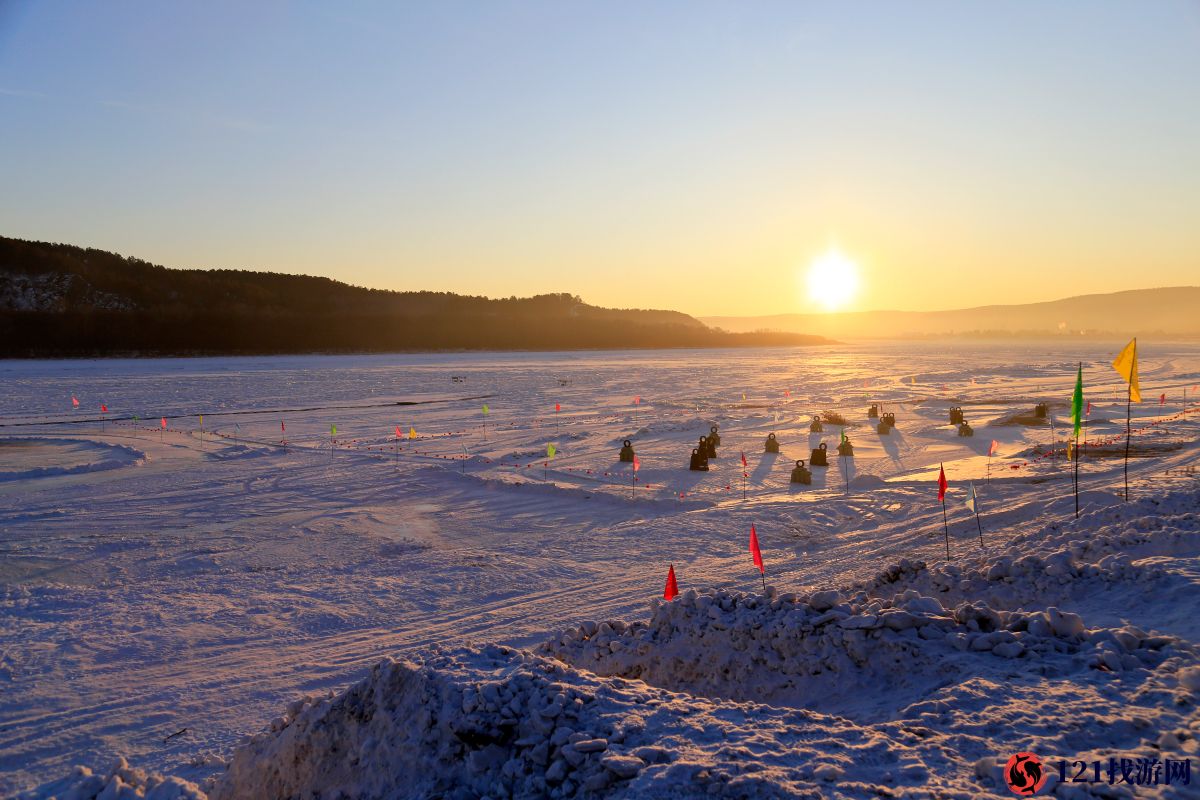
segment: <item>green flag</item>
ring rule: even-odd
[[[336,426],[336,424],[331,424],[331,436],[336,436],[337,431]]]
[[[482,411],[483,415],[487,416],[489,412],[489,408],[488,405],[484,404],[482,407]]]
[[[841,430],[841,435],[840,444],[844,444],[847,442],[847,438],[845,434],[844,429]]]
[[[1072,398],[1072,416],[1074,428],[1074,435],[1077,437],[1080,433],[1082,423],[1083,407],[1083,395],[1082,368],[1080,363],[1077,375],[1077,379]]]
[[[547,447],[547,455],[549,459],[553,459],[556,452],[556,448],[555,444],[551,443]]]

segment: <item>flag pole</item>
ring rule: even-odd
[[[1056,459],[1056,440],[1054,424],[1054,417],[1052,409],[1047,412],[1048,413],[1051,431],[1050,455],[1053,468]]]
[[[1079,516],[1079,428],[1079,417],[1083,412],[1081,396],[1080,401],[1081,407],[1075,410],[1076,415],[1074,430],[1075,428],[1075,445],[1073,453],[1074,463],[1075,512],[1076,520]],[[1082,364],[1079,361],[1078,369],[1081,377]]]
[[[948,521],[945,502],[944,493],[941,502],[943,511],[944,523],[946,554],[947,561],[950,561],[950,553],[948,527]],[[944,475],[944,465],[940,464],[940,469]]]
[[[1127,388],[1127,438],[1124,459],[1124,498],[1127,503],[1129,498],[1128,479],[1128,462],[1130,449],[1131,427],[1131,409],[1132,381],[1129,381]]]
[[[985,549],[983,538],[979,512],[978,509],[978,502],[976,501],[975,517],[977,522],[977,528],[978,528],[981,546],[981,549]]]

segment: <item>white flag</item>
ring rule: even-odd
[[[969,484],[969,495],[965,505],[973,513],[977,513],[977,495],[973,483]]]

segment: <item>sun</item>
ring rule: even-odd
[[[845,306],[857,293],[859,286],[859,267],[850,259],[836,249],[830,249],[812,262],[807,273],[808,292],[810,300],[821,305],[826,311],[835,311]]]

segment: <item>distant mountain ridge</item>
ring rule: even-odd
[[[1200,336],[1200,287],[1188,286],[1123,291],[1076,296],[1053,301],[1024,304],[982,306],[973,308],[930,312],[875,311],[828,314],[788,314],[753,317],[712,316],[699,318],[706,324],[732,332],[805,330],[833,337],[899,338],[952,335],[959,336],[1014,336],[1083,335],[1092,336],[1152,334],[1191,338]]]
[[[524,298],[493,299],[440,292],[400,292],[360,288],[326,278],[234,270],[175,270],[96,249],[0,237],[0,356],[44,356],[142,354],[210,354],[509,349],[550,350],[825,344],[825,338],[792,333],[740,334],[712,330],[689,315],[673,311],[608,309],[592,306],[567,293]]]

